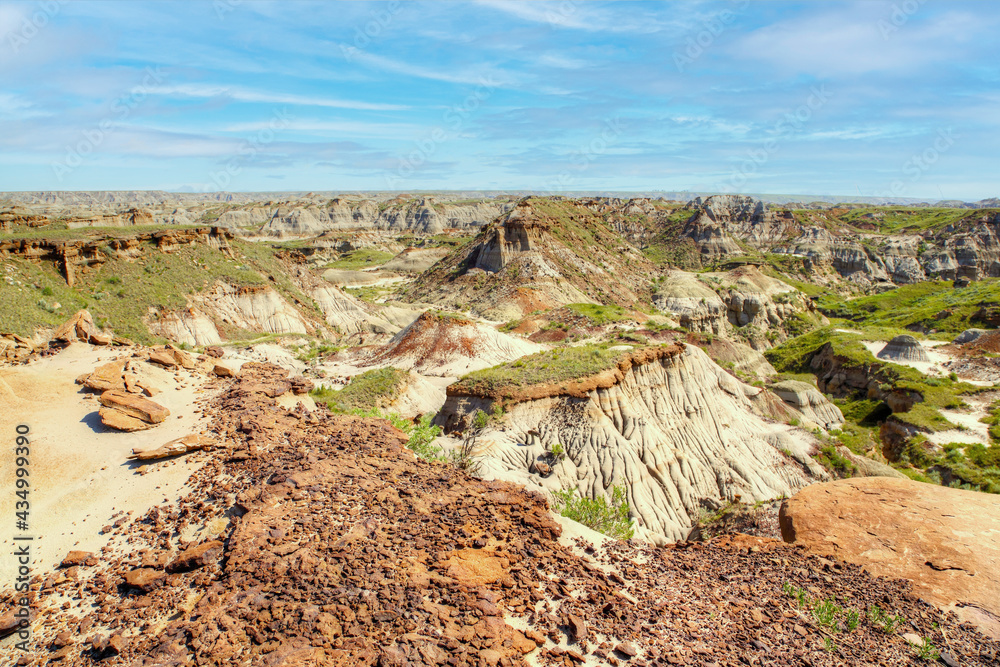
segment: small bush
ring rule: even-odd
[[[569,518],[615,539],[626,540],[634,537],[634,530],[630,521],[630,508],[627,501],[625,486],[615,486],[612,490],[612,499],[610,503],[602,496],[596,499],[584,498],[576,488],[553,493],[553,509],[562,516]]]

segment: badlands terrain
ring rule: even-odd
[[[999,664],[1000,636],[1000,208],[978,205],[769,204],[746,196],[721,195],[684,201],[648,198],[296,193],[193,195],[122,193],[9,193],[0,203],[0,427],[10,444],[0,503],[11,524],[3,533],[8,555],[30,542],[28,566],[9,555],[0,564],[0,663],[23,665],[812,665]]]

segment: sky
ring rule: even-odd
[[[0,191],[158,189],[180,191],[530,190],[548,192],[602,190],[726,192],[914,197],[971,201],[1000,195],[1000,3],[915,0],[876,2],[555,2],[256,2],[245,0],[106,2],[0,2]]]

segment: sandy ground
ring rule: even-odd
[[[173,439],[203,430],[206,419],[194,412],[196,399],[207,396],[201,385],[205,378],[185,371],[175,374],[148,364],[148,372],[162,391],[153,399],[171,410],[171,415],[161,424],[144,432],[122,433],[104,427],[96,413],[100,406],[94,394],[73,383],[75,378],[123,353],[76,342],[58,355],[39,359],[25,366],[0,367],[0,433],[5,443],[0,499],[0,533],[5,554],[11,553],[12,535],[34,535],[32,574],[40,574],[56,566],[71,549],[98,551],[109,543],[100,530],[127,511],[139,516],[155,505],[182,496],[189,475],[207,455],[198,453],[139,467],[125,458],[134,449],[153,449]],[[13,449],[17,424],[27,424],[30,429],[30,528],[25,533],[16,529]],[[0,560],[0,586],[10,586],[16,566],[14,558],[4,558]]]

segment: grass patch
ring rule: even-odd
[[[353,377],[348,385],[339,390],[323,387],[315,389],[309,393],[318,402],[325,403],[332,412],[349,413],[356,410],[367,411],[381,409],[385,407],[401,394],[408,381],[409,374],[405,371],[389,367],[367,371]]]
[[[631,313],[622,307],[614,305],[603,305],[584,303],[576,303],[566,305],[567,310],[576,315],[588,318],[592,322],[598,326],[606,324],[634,319]]]
[[[564,516],[610,537],[621,540],[631,539],[635,533],[630,521],[630,508],[627,500],[625,486],[615,486],[612,490],[612,498],[610,502],[603,496],[593,499],[583,497],[577,489],[569,489],[553,493],[553,510]]]
[[[342,254],[338,259],[327,264],[324,268],[328,269],[349,270],[358,270],[382,265],[392,259],[395,255],[391,253],[371,248],[364,248]]]
[[[965,288],[954,288],[950,281],[928,281],[902,286],[884,293],[846,300],[836,295],[828,295],[818,300],[818,307],[825,315],[865,324],[865,328],[880,327],[895,329],[929,330],[933,329],[951,334],[958,333],[972,326],[971,317],[983,304],[996,302],[1000,287],[1000,279],[986,279],[973,282]]]
[[[517,388],[546,383],[559,383],[586,377],[614,367],[621,358],[633,350],[610,350],[608,344],[592,344],[563,348],[541,352],[493,367],[472,372],[464,376],[455,384],[455,388],[474,395],[489,395],[507,388]]]

